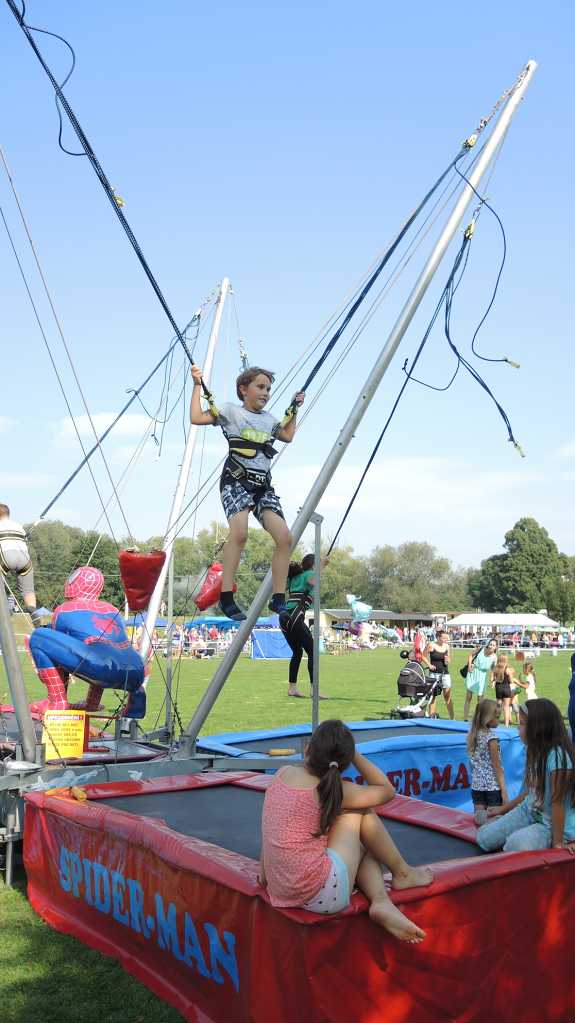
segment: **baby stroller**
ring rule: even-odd
[[[421,717],[429,717],[429,709],[432,703],[442,691],[441,679],[435,679],[432,673],[427,673],[419,662],[415,660],[407,660],[398,677],[397,684],[400,700],[393,715],[405,719]],[[406,658],[410,657],[406,650],[400,656]],[[409,703],[401,703],[404,699],[409,699]]]

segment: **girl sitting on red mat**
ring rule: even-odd
[[[271,904],[277,907],[300,907],[316,913],[333,914],[347,907],[355,884],[370,902],[369,913],[371,920],[401,941],[419,944],[426,933],[397,908],[386,893],[383,870],[392,872],[391,888],[397,890],[429,885],[434,880],[428,867],[415,868],[406,863],[373,808],[392,799],[396,793],[385,773],[356,751],[351,731],[339,720],[326,720],[316,729],[309,743],[303,764],[284,767],[278,771],[266,793],[262,819],[262,851],[259,882],[267,886]],[[341,778],[341,774],[352,763],[366,782],[362,786]]]

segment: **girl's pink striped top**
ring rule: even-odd
[[[279,773],[274,778],[265,795],[262,820],[263,857],[268,886],[268,892],[271,904],[278,907],[301,906],[314,897],[326,881],[331,867],[331,862],[326,853],[327,835],[314,837],[320,826],[320,811],[316,788],[306,789],[293,788],[285,784]]]

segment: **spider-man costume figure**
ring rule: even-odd
[[[72,707],[92,711],[99,709],[103,688],[112,688],[122,690],[129,694],[125,715],[134,718],[143,718],[145,714],[144,663],[138,652],[132,647],[126,633],[121,612],[109,602],[98,600],[104,584],[104,577],[98,569],[85,566],[72,573],[65,585],[66,601],[55,609],[52,616],[52,628],[36,628],[30,639],[30,652],[39,676],[47,689],[49,709],[67,709],[70,705],[67,698],[67,689],[70,673],[90,683],[86,700]]]

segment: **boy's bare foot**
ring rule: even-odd
[[[414,887],[422,887],[430,885],[433,880],[433,875],[431,870],[427,867],[415,867],[407,866],[403,872],[393,875],[391,885],[394,890],[402,890]]]
[[[387,899],[380,901],[375,901],[370,905],[369,914],[370,918],[373,922],[382,927],[399,940],[408,943],[420,943],[425,937],[425,932],[403,914],[391,901]]]

